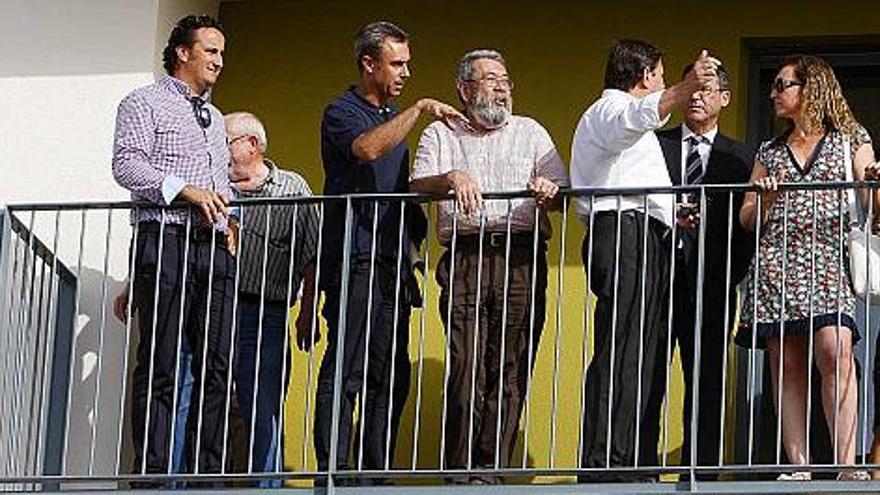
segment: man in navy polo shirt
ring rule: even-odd
[[[406,280],[412,274],[407,254],[410,244],[409,231],[401,223],[401,202],[357,200],[353,202],[349,273],[348,302],[346,314],[337,468],[386,469],[392,459],[398,423],[409,389],[410,367],[408,348],[410,301]],[[391,99],[400,95],[410,74],[408,36],[402,29],[388,22],[374,22],[362,28],[355,39],[355,54],[361,80],[325,108],[321,129],[322,156],[325,174],[324,195],[407,192],[409,155],[404,139],[423,114],[451,125],[466,125],[466,118],[451,106],[431,99],[423,99],[399,113],[389,104]],[[345,218],[345,200],[327,202],[324,210],[320,285],[326,296],[323,311],[329,329],[328,346],[319,372],[315,416],[315,447],[319,470],[326,470],[329,466],[337,340]],[[352,416],[357,397],[361,394],[360,429],[352,432]],[[355,461],[350,465],[347,457],[353,436],[356,440]]]

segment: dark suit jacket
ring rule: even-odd
[[[707,211],[701,212],[701,228],[707,228],[705,242],[704,297],[704,325],[714,323],[718,326],[723,326],[724,300],[729,299],[730,319],[728,324],[733,325],[732,315],[735,311],[735,290],[725,295],[729,204],[728,192],[707,193]],[[754,160],[752,155],[744,145],[725,136],[719,132],[715,137],[702,182],[708,184],[746,184],[749,180]],[[739,192],[733,195],[731,254],[730,262],[731,270],[730,284],[732,288],[746,275],[752,256],[754,245],[754,237],[740,227],[739,214],[744,194]],[[673,185],[682,185],[682,127],[678,127],[656,132],[665,158]],[[696,303],[696,282],[698,263],[698,229],[679,230],[683,243],[683,252],[677,263],[684,261],[684,266],[676,266],[676,273],[687,275],[691,302]]]

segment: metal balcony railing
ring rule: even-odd
[[[452,199],[410,194],[369,194],[233,201],[238,233],[229,243],[193,211],[184,224],[128,222],[147,209],[179,209],[123,202],[9,205],[2,221],[1,286],[0,482],[7,491],[102,490],[235,487],[352,490],[371,484],[405,492],[424,486],[466,491],[474,484],[532,485],[536,490],[619,492],[876,492],[879,482],[835,479],[880,469],[866,457],[873,443],[873,380],[876,316],[862,302],[849,309],[846,190],[874,188],[874,183],[785,184],[774,207],[785,225],[760,225],[754,234],[740,229],[738,205],[748,186],[728,185],[642,189],[563,190],[553,212],[537,208],[527,192],[487,193],[481,210],[465,215]],[[862,337],[851,353],[844,339],[836,343],[830,376],[820,365],[813,326],[798,341],[760,334],[767,318],[745,294],[771,271],[781,278],[778,321],[785,321],[794,297],[838,298],[832,328],[852,317]],[[803,252],[820,252],[820,229],[832,226],[833,267],[809,259],[806,273],[786,265],[798,242]],[[641,213],[693,202],[699,226]],[[786,347],[806,354],[804,370],[787,379]],[[776,259],[757,257],[772,228],[782,232]],[[784,385],[803,381],[803,410],[791,407]],[[700,380],[716,382],[717,405],[701,399]],[[192,292],[223,276],[234,291]],[[786,458],[799,437],[807,440],[800,463]],[[776,481],[778,474],[809,472],[814,481]],[[706,355],[714,357],[718,376],[701,377]],[[765,349],[776,338],[782,359],[771,361]],[[851,356],[859,373],[855,381],[843,380]],[[722,330],[716,339],[701,338],[709,327]],[[698,384],[685,400],[683,380]],[[841,275],[836,280],[820,280],[828,270]],[[871,205],[859,224],[871,225]],[[229,268],[217,263],[233,251]],[[792,218],[796,207],[812,213]],[[616,332],[637,331],[625,339]]]

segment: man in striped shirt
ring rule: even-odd
[[[310,339],[313,319],[315,283],[314,279],[318,224],[315,203],[296,201],[277,204],[242,205],[240,212],[241,241],[238,294],[238,314],[239,320],[234,370],[239,406],[248,436],[249,453],[248,462],[254,472],[269,472],[283,469],[280,461],[280,408],[289,373],[289,357],[287,335],[288,309],[295,303],[302,283],[302,297],[296,325],[298,344],[303,348]],[[267,137],[263,124],[253,115],[246,112],[237,112],[224,116],[230,155],[229,177],[237,198],[303,197],[312,196],[307,181],[297,174],[282,170],[264,156],[267,146]],[[281,487],[280,480],[271,480],[263,485]]]

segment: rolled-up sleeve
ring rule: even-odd
[[[439,158],[439,151],[440,145],[438,133],[436,127],[432,124],[427,127],[420,136],[416,153],[413,164],[413,168],[411,176],[411,180],[415,180],[438,175],[450,171],[448,170],[441,170],[441,166]]]
[[[619,152],[628,148],[634,144],[647,132],[662,128],[669,121],[669,116],[661,118],[659,114],[659,103],[664,91],[659,91],[640,98],[635,98],[625,101],[619,99],[609,100],[599,113],[600,134],[606,149]]]
[[[166,176],[151,164],[150,160],[155,140],[155,123],[152,109],[139,95],[130,95],[120,103],[117,115],[113,150],[112,169],[113,175],[118,184],[131,191],[154,201],[163,201],[179,184],[165,184]]]
[[[553,182],[560,187],[570,187],[570,182],[568,172],[562,159],[548,132],[540,125],[535,122],[534,127],[536,159],[535,172],[536,176],[545,178]]]

